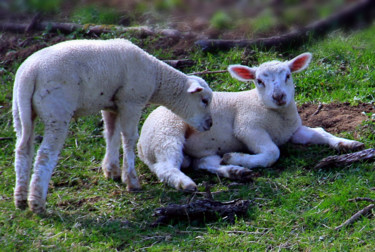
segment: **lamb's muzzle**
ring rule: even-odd
[[[212,127],[213,123],[211,115],[208,119],[206,119],[203,127],[204,131],[207,131]]]
[[[272,97],[277,105],[280,106],[282,106],[286,104],[286,94],[283,92],[279,93],[274,93],[272,96]]]

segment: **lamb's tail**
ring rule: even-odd
[[[17,137],[17,148],[22,148],[29,144],[33,133],[33,120],[32,101],[32,97],[34,92],[35,86],[35,76],[31,74],[32,75],[22,74],[16,76],[13,91],[13,105],[12,103],[13,122]]]

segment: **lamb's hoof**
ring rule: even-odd
[[[239,178],[238,180],[241,181],[252,181],[254,176],[254,172],[251,170],[249,170],[245,168],[247,170],[245,170],[241,172],[240,171]]]
[[[252,170],[245,168],[241,167],[241,168],[234,167],[236,168],[231,169],[229,173],[229,178],[233,180],[244,181],[252,181],[252,179],[254,176],[254,174]]]
[[[229,160],[231,159],[231,154],[227,153],[225,154],[224,154],[220,163],[221,165],[225,165],[229,164]]]
[[[138,192],[142,190],[138,177],[136,175],[132,174],[124,175],[123,173],[122,179],[121,179],[123,183],[127,185],[127,191],[130,192]]]
[[[16,208],[23,210],[25,210],[28,206],[27,200],[15,200],[15,204]]]
[[[192,193],[197,191],[197,187],[195,183],[193,184],[189,184],[185,186],[182,187],[182,190],[183,192]]]
[[[31,211],[35,213],[36,214],[44,214],[46,210],[45,208],[45,204],[41,203],[40,201],[34,200],[29,200],[28,204]]]
[[[340,142],[337,147],[338,150],[344,152],[353,151],[357,151],[361,150],[365,148],[365,145],[363,143],[356,141],[354,141],[350,143]]]
[[[143,191],[142,190],[142,188],[138,187],[140,188],[136,188],[127,186],[127,191],[131,193],[135,193]]]
[[[121,181],[121,169],[116,165],[112,164],[108,166],[103,165],[102,168],[104,175],[107,179],[111,179],[117,181]]]
[[[140,184],[138,180],[139,179],[135,180],[133,179],[131,182],[128,180],[124,182],[127,184],[127,191],[130,192],[138,192],[142,191],[141,185]]]
[[[15,187],[14,196],[14,201],[16,208],[23,210],[27,208],[28,206],[27,199],[28,191],[27,186],[19,186],[19,185]]]

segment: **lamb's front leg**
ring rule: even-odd
[[[241,135],[237,135],[237,138],[246,145],[249,150],[255,154],[237,153],[238,152],[226,153],[223,157],[221,162],[222,164],[242,166],[250,169],[257,167],[269,167],[275,163],[278,159],[280,155],[280,151],[278,147],[272,140],[269,135],[265,131],[261,131],[247,132],[243,131],[245,132],[241,132]]]
[[[213,156],[209,156],[202,158],[193,160],[193,167],[196,169],[200,169],[216,174],[221,177],[225,177],[230,179],[237,180],[246,181],[250,180],[253,175],[252,171],[246,168],[240,166],[232,165],[222,165],[221,162],[221,157],[217,155],[211,155]]]
[[[121,177],[122,182],[127,183],[127,191],[136,191],[141,189],[139,181],[135,168],[135,149],[136,143],[138,139],[138,124],[141,114],[141,109],[144,107],[138,106],[133,106],[129,105],[119,111],[119,118],[121,127],[123,146],[124,153],[123,160],[123,165]]]
[[[104,133],[106,144],[106,151],[105,156],[102,163],[102,167],[105,177],[116,180],[121,180],[121,170],[119,166],[119,150],[121,142],[121,131],[119,121],[117,114],[109,111],[102,111],[102,113],[104,124],[104,129],[105,127]]]
[[[364,148],[364,144],[360,142],[343,138],[337,137],[327,132],[321,128],[310,128],[305,126],[301,126],[293,135],[290,141],[297,144],[322,144],[327,145],[338,150],[358,150]]]
[[[197,186],[194,181],[180,170],[180,163],[179,158],[175,158],[177,153],[170,153],[164,161],[159,161],[149,166],[151,171],[154,172],[160,181],[168,184],[178,190],[182,190],[188,192],[193,192],[197,190]]]

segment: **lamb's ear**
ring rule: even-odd
[[[232,77],[241,81],[246,82],[253,80],[257,77],[255,76],[256,68],[251,68],[246,66],[240,65],[231,65],[227,67],[230,74]]]
[[[288,64],[291,71],[292,72],[299,72],[307,68],[312,58],[312,54],[310,53],[304,53],[300,55],[289,61]]]
[[[197,93],[203,91],[203,88],[197,81],[191,80],[188,82],[190,86],[189,87],[187,91],[189,93]]]

